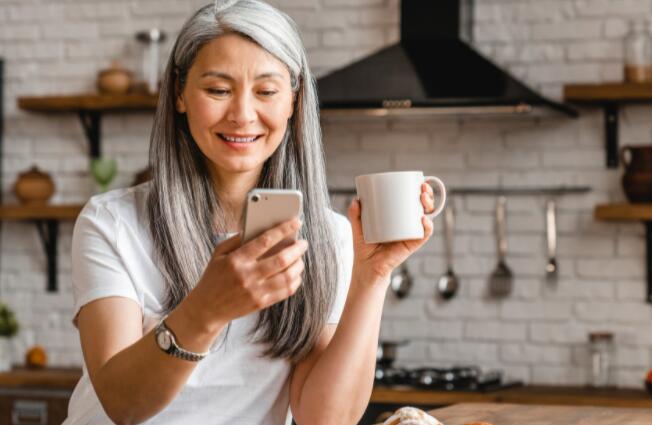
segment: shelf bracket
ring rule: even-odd
[[[89,144],[90,150],[90,157],[94,159],[101,157],[101,145],[100,141],[101,137],[101,112],[97,111],[81,110],[79,112],[79,117]]]
[[[646,240],[647,278],[647,291],[646,298],[648,303],[652,303],[652,221],[645,221]]]
[[[617,168],[619,161],[619,144],[618,140],[619,132],[619,105],[616,103],[604,103],[604,112],[606,152],[606,162],[607,168]]]
[[[40,238],[42,242],[47,262],[47,271],[48,275],[47,282],[47,292],[56,292],[58,288],[57,275],[57,247],[59,224],[58,220],[35,220],[34,223],[36,224]]]

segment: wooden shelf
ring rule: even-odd
[[[601,104],[607,102],[643,102],[648,101],[652,102],[652,83],[639,84],[627,83],[607,83],[603,84],[578,84],[566,85],[564,88],[564,98],[568,101],[576,103],[597,103]]]
[[[49,205],[37,206],[15,205],[4,205],[0,207],[0,220],[75,220],[83,208],[83,205]]]
[[[604,221],[640,221],[645,224],[646,242],[647,281],[647,301],[652,304],[652,204],[616,203],[618,204],[607,204],[597,205],[594,210],[594,219]]]
[[[30,97],[18,97],[18,106],[24,110],[38,112],[65,112],[92,111],[115,111],[154,110],[157,104],[158,96],[154,95],[144,94],[106,95],[89,94],[79,94],[81,95],[62,96]]]
[[[596,220],[611,221],[648,221],[652,220],[652,204],[641,204],[619,203],[617,204],[605,204],[596,206],[594,210],[594,216]]]
[[[56,291],[58,286],[57,281],[57,245],[59,226],[59,222],[63,220],[75,220],[83,208],[83,205],[17,205],[0,205],[0,220],[15,221],[30,221],[35,223],[41,240],[47,261],[47,290],[51,292]]]
[[[606,163],[608,168],[617,168],[619,163],[618,151],[619,151],[618,143],[619,109],[622,104],[652,102],[652,83],[638,84],[616,82],[618,83],[588,84],[573,84],[564,86],[564,99],[569,102],[584,104],[591,104],[602,107],[604,112],[605,143],[606,153]]]
[[[82,371],[78,368],[68,368],[48,367],[44,369],[30,369],[22,367],[14,367],[12,370],[0,373],[0,387],[7,388],[19,388],[23,389],[28,388],[65,389],[73,390],[82,375]]]
[[[28,111],[45,113],[52,112],[74,112],[78,114],[87,140],[90,146],[90,158],[99,158],[101,154],[101,118],[103,113],[110,112],[145,111],[154,111],[157,107],[158,95],[140,94],[110,95],[86,94],[81,95],[34,97],[19,97],[17,101],[19,108]]]

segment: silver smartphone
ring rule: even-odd
[[[281,223],[296,217],[302,218],[302,205],[303,197],[301,192],[297,190],[283,189],[253,189],[248,193],[245,208],[245,215],[244,232],[242,240],[243,244],[258,236],[267,230]],[[268,251],[265,256],[270,256],[290,245],[296,240],[297,236],[296,234],[291,237],[284,240]]]

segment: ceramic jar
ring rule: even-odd
[[[99,71],[97,79],[97,85],[98,91],[102,94],[126,94],[129,90],[132,79],[131,73],[114,62],[110,68]]]
[[[623,146],[620,152],[621,162],[625,168],[625,173],[622,179],[622,183],[624,191],[629,201],[633,203],[648,203],[652,202],[652,145],[642,145],[638,146]]]
[[[14,186],[14,193],[21,203],[28,205],[45,205],[55,191],[55,185],[50,175],[39,170],[35,165],[31,169],[20,174]]]

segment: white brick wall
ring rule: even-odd
[[[451,199],[457,211],[455,267],[463,282],[457,297],[446,303],[433,297],[434,283],[444,271],[441,222],[437,220],[435,238],[406,264],[415,278],[414,291],[403,301],[387,296],[381,337],[410,340],[412,344],[399,350],[399,362],[408,365],[471,363],[502,368],[512,377],[535,383],[580,384],[586,382],[587,332],[606,329],[616,333],[615,380],[621,386],[640,387],[645,370],[652,365],[652,337],[649,332],[652,310],[644,301],[645,271],[644,233],[641,224],[614,224],[594,222],[591,211],[595,203],[624,199],[620,186],[620,171],[604,169],[601,111],[587,108],[580,119],[503,119],[409,118],[324,120],[324,136],[330,185],[350,188],[357,173],[417,168],[440,176],[452,187],[467,186],[589,184],[595,189],[591,194],[560,199],[558,206],[560,280],[552,285],[543,279],[545,258],[543,197],[508,199],[509,263],[515,272],[514,293],[504,301],[486,300],[486,280],[495,265],[493,230],[493,198],[466,196]],[[3,0],[0,4],[0,56],[6,57],[6,128],[3,163],[4,199],[13,200],[10,188],[18,173],[34,163],[52,173],[58,186],[55,202],[83,202],[95,190],[87,171],[87,147],[79,122],[73,114],[51,116],[18,111],[15,100],[18,95],[60,94],[93,90],[95,73],[116,58],[135,69],[139,62],[134,32],[157,25],[172,35],[163,49],[167,51],[184,18],[205,1],[94,1]],[[560,96],[563,83],[600,81],[621,78],[622,42],[630,18],[652,14],[652,0],[476,0],[475,42],[480,50],[544,93]],[[20,361],[27,346],[37,343],[47,346],[52,364],[73,365],[81,363],[77,334],[71,324],[70,252],[71,222],[61,225],[59,269],[60,293],[45,293],[45,259],[33,224],[3,223],[0,295],[16,309],[24,330],[14,341],[15,361]],[[398,38],[399,0],[275,0],[300,26],[314,71],[318,76]],[[107,115],[103,122],[103,152],[118,159],[120,172],[115,186],[127,184],[146,163],[151,114]],[[621,125],[621,143],[650,143],[652,127],[648,105],[625,108]],[[345,206],[347,199],[335,199],[335,205]]]

